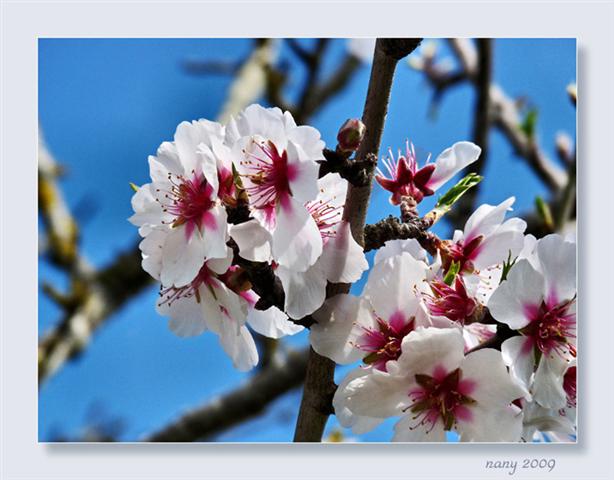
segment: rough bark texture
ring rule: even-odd
[[[398,60],[412,52],[420,43],[420,39],[377,39],[368,90],[362,120],[366,127],[366,133],[356,156],[356,162],[363,162],[374,155],[377,157],[385,121],[394,73]],[[312,349],[310,351],[304,390],[294,437],[294,442],[320,442],[327,419],[332,412],[331,401],[336,387],[334,383],[334,362],[327,358],[321,356]],[[370,181],[363,185],[349,185],[343,216],[350,224],[353,236],[359,244],[364,245],[364,228],[372,185]],[[349,292],[350,284],[337,284],[328,289],[328,296]],[[367,170],[367,177],[371,179],[375,166],[374,162]]]

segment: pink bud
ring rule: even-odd
[[[366,131],[366,127],[362,121],[358,119],[347,119],[340,129],[337,136],[338,145],[338,149],[343,152],[352,152],[357,150],[364,137]]]

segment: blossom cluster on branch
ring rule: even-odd
[[[527,441],[544,434],[561,441],[575,436],[576,363],[575,330],[575,242],[554,234],[538,240],[525,233],[526,223],[518,218],[505,218],[515,200],[512,196],[497,205],[480,205],[451,239],[440,239],[429,233],[429,249],[414,238],[388,240],[377,252],[362,295],[340,294],[327,299],[327,284],[356,282],[369,268],[362,246],[357,243],[343,214],[349,176],[335,171],[353,165],[352,153],[358,149],[366,127],[358,120],[346,121],[337,138],[339,165],[325,169],[324,143],[315,127],[298,126],[289,112],[252,104],[223,125],[203,119],[178,125],[173,142],[164,142],[149,160],[151,182],[135,189],[131,222],[139,228],[144,269],[161,284],[157,312],[170,318],[169,329],[182,337],[213,331],[238,370],[249,370],[258,363],[258,353],[249,328],[272,339],[299,332],[302,318],[311,315],[310,343],[315,351],[339,364],[361,363],[339,384],[332,403],[340,424],[358,434],[371,430],[387,418],[400,417],[395,427],[394,441],[445,441],[445,432],[455,430],[463,441]],[[419,218],[418,205],[480,156],[480,147],[470,142],[457,142],[432,161],[419,166],[413,146],[383,162],[386,171],[377,170],[376,181],[391,194],[390,203],[400,206],[403,224],[419,225],[422,233],[480,179],[468,176],[439,199],[435,212]],[[258,299],[267,286],[253,284],[246,263],[269,267],[283,290],[283,300],[271,305]],[[488,346],[505,329],[499,350]]]

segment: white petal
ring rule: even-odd
[[[224,350],[232,359],[234,367],[241,371],[250,371],[258,362],[258,354],[256,346],[252,336],[246,327],[242,326],[237,333],[233,328],[224,329],[220,336],[220,342]]]
[[[277,308],[273,306],[264,311],[258,310],[251,308],[248,314],[247,321],[251,328],[262,335],[271,338],[280,338],[289,335],[293,335],[303,330],[304,327],[296,324],[288,319],[287,315]]]
[[[359,280],[363,272],[368,269],[368,264],[363,249],[354,239],[348,222],[342,221],[339,225],[334,236],[324,245],[322,254],[317,263],[320,265],[328,281],[335,283],[353,283]]]
[[[176,228],[171,229],[166,238],[162,251],[162,260],[161,281],[163,285],[173,285],[178,287],[190,283],[197,275],[205,260],[205,253],[206,243],[198,229],[195,230],[188,240],[186,239],[185,224]]]
[[[131,204],[135,214],[128,219],[133,225],[140,227],[144,226],[153,227],[162,225],[162,221],[168,219],[168,215],[164,214],[161,206],[155,199],[154,193],[151,189],[157,188],[152,184],[146,184],[138,188],[131,200]]]
[[[174,143],[168,142],[163,142],[158,149],[156,155],[156,161],[163,166],[166,172],[176,175],[182,175],[185,173],[184,168],[180,161],[176,146]]]
[[[265,108],[257,104],[252,104],[238,114],[228,127],[227,138],[231,143],[235,143],[239,138],[244,137],[259,136],[266,140],[271,140],[276,146],[282,150],[286,148],[287,137],[285,131],[285,121],[284,116],[279,108]]]
[[[269,262],[271,259],[271,247],[272,237],[269,231],[263,227],[255,219],[250,221],[236,225],[230,225],[230,235],[235,241],[239,248],[239,253],[241,257],[251,261],[262,262]]]
[[[312,326],[310,332],[310,344],[316,352],[333,360],[339,364],[350,364],[363,358],[364,352],[354,347],[354,341],[362,332],[361,326],[371,326],[373,322],[366,303],[359,298],[352,295],[340,294],[327,300],[324,304],[313,316],[317,323]]]
[[[531,377],[535,368],[534,349],[529,338],[522,336],[516,336],[504,341],[501,347],[501,351],[504,363],[510,367],[510,372],[525,388],[529,387]]]
[[[513,329],[520,329],[529,323],[526,312],[527,306],[539,306],[544,297],[544,279],[541,273],[537,272],[525,258],[516,262],[508,274],[506,281],[502,282],[492,295],[488,303],[490,312],[496,320],[507,324]]]
[[[481,205],[469,218],[466,222],[463,235],[465,242],[468,242],[481,235],[487,237],[496,231],[503,222],[507,211],[512,209],[511,207],[515,201],[515,197],[511,197],[496,206],[485,204]]]
[[[461,364],[462,378],[467,379],[475,384],[469,396],[478,402],[478,404],[486,408],[502,407],[519,398],[523,398],[526,394],[526,390],[510,376],[504,363],[501,352],[490,348],[484,348],[467,355]]]
[[[232,249],[226,246],[226,254],[224,257],[208,259],[206,263],[208,269],[217,274],[221,275],[227,272],[233,262],[233,254]]]
[[[322,201],[334,208],[342,207],[345,203],[348,185],[348,182],[337,173],[329,173],[318,180],[318,186],[319,192],[316,201]]]
[[[426,250],[424,250],[416,239],[407,239],[405,240],[392,240],[385,242],[384,246],[378,250],[375,256],[374,263],[376,264],[386,259],[404,252],[408,253],[418,260],[426,262],[428,258]]]
[[[310,214],[303,205],[290,197],[286,206],[279,208],[277,214],[277,224],[273,236],[272,254],[274,258],[279,264],[296,271],[304,271],[316,262],[322,251],[322,239],[318,227]]]
[[[353,413],[347,404],[348,394],[347,389],[347,385],[354,380],[369,374],[371,370],[370,368],[357,367],[349,372],[338,386],[333,399],[333,407],[335,411],[335,415],[340,424],[346,428],[351,428],[353,433],[357,435],[363,434],[370,431],[382,423],[383,418],[375,418],[357,415]]]
[[[398,360],[399,371],[404,371],[406,376],[412,377],[416,374],[424,374],[431,375],[436,366],[442,367],[448,372],[458,368],[464,357],[464,342],[461,332],[457,329],[420,328],[409,333],[402,341],[402,352]]]
[[[419,303],[419,299],[415,292],[425,284],[427,269],[426,263],[417,260],[408,253],[403,253],[394,257],[389,258],[374,265],[369,274],[368,280],[364,290],[364,296],[369,300],[377,314],[385,320],[389,320],[393,315],[401,313],[407,317],[414,315]]]
[[[523,233],[527,223],[520,219],[513,218],[504,223],[496,232],[484,239],[477,249],[477,257],[474,258],[473,263],[476,268],[480,270],[496,265],[501,264],[509,258],[515,259],[524,246],[524,237]]]
[[[431,428],[430,424],[419,425],[417,421],[413,419],[411,414],[403,416],[394,426],[394,435],[392,439],[393,442],[445,442],[446,439],[442,421],[438,420],[435,425]]]
[[[465,141],[458,142],[441,153],[435,162],[435,169],[430,179],[427,183],[427,187],[433,190],[437,190],[445,183],[449,180],[458,172],[470,164],[477,160],[481,152],[481,148],[470,142]]]
[[[288,129],[288,139],[294,143],[301,146],[308,159],[316,161],[324,159],[323,150],[325,145],[321,138],[320,132],[316,129],[310,126],[300,126]]]
[[[522,412],[517,407],[509,406],[498,408],[492,408],[484,407],[479,404],[471,407],[472,415],[472,421],[458,421],[457,428],[462,442],[468,441],[477,442],[515,442],[520,441],[522,430]]]
[[[177,151],[186,174],[190,174],[193,170],[198,171],[198,168],[201,163],[201,159],[198,152],[200,144],[211,145],[211,136],[223,136],[223,127],[217,123],[204,120],[189,122],[183,122],[177,127],[174,138]]]
[[[563,388],[563,381],[569,362],[557,355],[551,357],[547,355],[543,355],[536,371],[532,389],[534,400],[544,407],[552,409],[559,409],[565,407],[567,400],[567,396]]]
[[[319,164],[302,149],[302,146],[290,141],[287,146],[288,177],[290,190],[294,199],[302,203],[314,200],[318,194],[318,184]]]
[[[219,310],[216,303],[209,298],[205,298],[201,297],[201,303],[197,302],[195,296],[183,297],[171,302],[162,303],[158,303],[157,310],[159,314],[170,317],[169,324],[169,328],[172,332],[181,337],[189,337],[198,335],[207,330],[207,323],[205,319],[210,316],[219,314]]]
[[[300,319],[312,313],[320,307],[324,302],[326,295],[326,287],[327,281],[324,272],[317,262],[316,265],[309,268],[304,272],[297,272],[288,269],[280,264],[276,270],[276,274],[280,279],[284,289],[285,295],[285,311],[291,318]]]
[[[347,397],[347,407],[353,412],[358,415],[378,418],[385,418],[398,415],[402,413],[402,409],[409,404],[408,390],[409,385],[406,379],[402,377],[393,376],[378,370],[371,370],[371,374],[357,378],[349,382],[345,390]]]
[[[139,247],[142,253],[142,268],[156,280],[160,280],[160,273],[162,266],[162,247],[165,241],[169,231],[168,229],[154,229],[140,242]]]
[[[537,243],[536,250],[542,272],[543,271],[546,282],[546,291],[549,298],[552,297],[556,298],[558,302],[571,299],[576,295],[576,244],[571,242],[565,241],[560,235],[552,234],[540,239]]]
[[[227,213],[223,206],[218,204],[211,208],[209,212],[212,217],[211,222],[207,222],[203,225],[204,249],[204,256],[207,258],[223,258],[227,256],[227,247],[226,243],[228,239],[228,234]],[[197,228],[191,236],[197,235]]]

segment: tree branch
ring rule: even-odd
[[[173,423],[145,438],[144,441],[157,442],[191,442],[208,438],[243,421],[247,420],[263,412],[270,403],[294,388],[300,386],[305,377],[308,354],[307,350],[289,352],[283,362],[273,360],[268,366],[252,377],[240,387],[233,391],[213,400],[202,407],[187,413]]]
[[[509,98],[500,87],[491,83],[489,89],[489,98],[491,122],[508,140],[512,146],[516,155],[524,159],[536,174],[551,191],[555,192],[563,188],[567,183],[567,174],[551,160],[533,138],[528,135],[521,128],[520,116],[516,102]],[[448,88],[466,81],[474,82],[478,74],[478,61],[479,56],[469,40],[451,39],[449,43],[460,64],[460,70],[451,72],[436,68],[431,58],[419,66],[435,90],[435,95],[438,99]]]
[[[394,73],[398,60],[413,51],[420,43],[420,39],[377,39],[374,57],[362,121],[366,126],[366,133],[355,158],[360,162],[366,160],[369,155],[378,155],[390,94]],[[294,437],[294,442],[321,442],[323,430],[331,411],[331,400],[335,389],[334,378],[334,362],[310,349],[305,384]],[[371,192],[371,181],[366,185],[358,186],[349,184],[343,215],[343,219],[349,222],[354,239],[360,244],[364,245],[363,231]],[[350,284],[339,284],[328,290],[327,295],[332,295],[349,291]],[[371,177],[375,166],[367,173]]]

